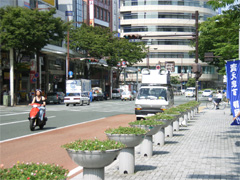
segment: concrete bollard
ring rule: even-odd
[[[182,123],[183,126],[188,126],[188,114],[184,114],[184,119]]]
[[[141,155],[144,156],[148,157],[152,157],[153,152],[153,148],[152,135],[146,135],[142,143],[141,144]]]
[[[86,180],[104,180],[104,168],[83,168],[83,179]]]
[[[120,151],[119,158],[119,172],[122,174],[132,174],[134,173],[135,165],[135,151],[134,147],[128,147],[130,148],[125,148]]]
[[[177,119],[177,120],[173,122],[173,131],[179,131],[179,124],[180,118]]]
[[[162,128],[153,136],[154,138],[154,145],[158,145],[163,146],[165,143],[165,132],[164,128]]]
[[[165,137],[173,137],[173,122],[172,122],[166,127],[165,128]]]

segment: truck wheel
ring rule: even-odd
[[[80,106],[83,106],[83,101],[81,101],[80,104]]]
[[[76,104],[73,104],[73,106],[76,106]]]
[[[137,117],[136,120],[141,120],[141,117]]]
[[[87,105],[90,105],[90,100],[88,100]]]
[[[66,106],[69,106],[69,104],[66,104]]]

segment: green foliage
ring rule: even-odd
[[[148,120],[156,120],[154,121],[159,120],[172,120],[176,117],[162,113],[158,113],[153,116],[147,117],[145,118]],[[162,121],[157,121],[160,122]]]
[[[114,149],[121,149],[126,147],[126,145],[125,145],[120,142],[119,142],[112,140],[107,140],[101,141],[97,139],[93,140],[77,140],[73,142],[63,145],[62,147],[66,149],[71,149],[77,151],[96,151],[94,150],[104,151]]]
[[[44,179],[65,179],[67,178],[68,170],[64,169],[62,168],[64,167],[43,163],[19,163],[18,161],[17,165],[13,165],[13,167],[9,168],[1,168],[0,171],[0,179],[8,180],[17,179],[25,179],[25,180],[29,179],[33,180]]]
[[[66,28],[67,27],[60,18],[52,17],[56,13],[55,9],[51,9],[50,11],[44,11],[32,10],[27,8],[17,7],[5,7],[0,9],[0,42],[3,48],[9,50],[10,48],[14,48],[18,50],[18,51],[37,52],[43,48],[44,46],[48,44],[50,40],[56,40],[63,39]]]
[[[217,67],[220,74],[225,74],[225,60],[236,59],[238,58],[238,53],[239,31],[240,25],[239,27],[240,21],[240,5],[234,5],[228,10],[223,12],[223,14],[210,18],[206,21],[201,23],[199,29],[200,33],[199,40],[199,58],[204,62],[204,53],[209,52],[213,52],[215,56],[221,56],[221,58],[215,58],[213,62],[208,63]]]
[[[171,84],[180,84],[180,80],[179,76],[171,76]]]
[[[137,135],[146,134],[146,130],[140,128],[130,127],[121,127],[120,125],[120,127],[113,129],[107,129],[105,132],[105,133],[110,134],[135,134]]]
[[[125,39],[120,39],[114,35],[114,32],[110,32],[110,28],[104,28],[96,26],[97,27],[87,26],[86,24],[82,24],[81,28],[70,28],[70,48],[73,49],[85,50],[90,57],[103,58],[101,57],[108,56],[108,65],[116,66],[118,61],[124,60],[128,62],[128,67],[140,61],[146,57],[146,46],[141,43],[131,43]]]
[[[187,87],[195,87],[196,82],[195,78],[189,78],[189,79],[186,84]]]
[[[169,108],[171,109],[167,109],[162,113],[165,114],[178,115],[180,115],[179,111],[176,110],[176,108]]]
[[[227,7],[225,6],[229,5],[233,4],[235,0],[209,0],[208,3],[210,5],[215,9],[222,7]]]
[[[151,117],[147,118],[146,119],[148,120],[140,120],[134,121],[129,123],[129,125],[137,125],[152,126],[163,125],[164,123],[160,121],[152,120],[149,119]]]

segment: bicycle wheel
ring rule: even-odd
[[[219,109],[223,110],[224,108],[225,110],[226,104],[224,102],[220,102],[219,105]]]
[[[209,109],[214,109],[215,105],[211,100],[210,102],[208,102],[206,103],[206,107]]]

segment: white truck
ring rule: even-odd
[[[91,89],[91,80],[83,79],[78,79],[80,80],[75,79],[71,80],[66,80],[66,97],[64,97],[64,104],[65,102],[66,106],[69,106],[69,104],[73,104],[74,106],[77,104],[83,105],[84,104],[90,105],[90,102],[89,93]]]
[[[165,70],[155,70],[143,69],[142,72],[142,80],[141,85],[139,88],[137,97],[135,101],[135,109],[136,119],[138,120],[143,119],[148,116],[151,116],[157,113],[162,112],[172,106],[173,106],[174,102],[174,97],[172,88],[170,84],[170,74]]]

